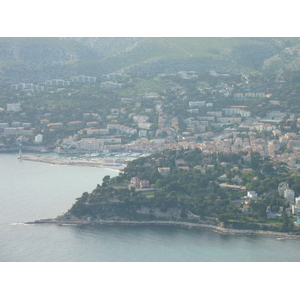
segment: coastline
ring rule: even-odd
[[[183,222],[179,221],[142,221],[98,220],[93,221],[78,219],[67,220],[60,216],[61,217],[54,218],[37,220],[32,222],[25,222],[25,224],[45,224],[68,225],[74,226],[89,225],[109,225],[132,226],[169,226],[182,227],[190,229],[191,228],[206,229],[223,234],[240,235],[251,235],[268,236],[285,239],[299,239],[300,235],[291,234],[286,232],[279,232],[259,230],[232,229],[208,224]],[[124,166],[114,166],[108,165],[100,160],[98,161],[93,161],[82,159],[55,158],[35,156],[22,156],[22,160],[62,165],[85,166],[94,167],[117,171],[121,172],[124,168]]]
[[[249,235],[268,236],[277,238],[288,239],[299,239],[300,235],[296,235],[284,232],[278,232],[258,230],[250,230],[230,229],[208,224],[194,223],[170,221],[140,221],[100,220],[92,221],[80,219],[67,220],[63,220],[60,216],[56,218],[44,219],[38,220],[31,222],[25,222],[25,224],[31,224],[29,225],[40,224],[54,224],[62,226],[63,225],[81,226],[84,225],[107,225],[111,226],[115,225],[128,226],[167,226],[182,227],[190,229],[192,228],[201,229],[206,229],[223,234],[240,235]]]

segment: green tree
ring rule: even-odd
[[[274,171],[273,164],[271,163],[267,163],[263,165],[262,168],[262,172],[269,174],[273,174],[275,170]]]
[[[102,187],[107,187],[109,185],[111,178],[110,180],[110,175],[106,175],[106,177],[105,175],[102,181],[104,181],[102,183]]]
[[[163,184],[163,183],[162,179],[158,179],[155,184],[156,184],[157,187],[161,188]]]
[[[285,211],[283,211],[282,216],[282,221],[284,225],[287,225],[288,224],[288,220],[287,215]]]

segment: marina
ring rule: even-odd
[[[85,166],[103,168],[108,168],[118,170],[123,170],[127,165],[127,163],[139,157],[142,157],[150,155],[150,153],[111,153],[104,156],[99,153],[87,153],[78,157],[69,157],[61,155],[55,157],[51,156],[53,155],[43,156],[39,154],[33,155],[25,155],[20,152],[19,153],[18,159],[21,160],[59,165],[66,165]]]
[[[28,156],[17,157],[19,158],[17,159],[23,160],[37,162],[53,164],[62,165],[67,165],[86,166],[102,168],[109,168],[118,170],[122,170],[126,165],[126,162],[114,162],[117,160],[109,159],[111,160],[103,159],[93,159],[89,160],[84,158],[61,158],[45,157],[28,155]]]

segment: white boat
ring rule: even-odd
[[[99,156],[101,154],[99,153],[93,153],[89,156],[94,157]]]

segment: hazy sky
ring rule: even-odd
[[[256,0],[246,3],[234,0],[224,1],[217,0],[205,1],[183,1],[156,0],[145,2],[141,6],[141,1],[133,0],[123,1],[119,0],[98,2],[89,0],[82,2],[53,0],[50,5],[40,6],[40,2],[32,0],[26,1],[11,1],[1,5],[0,36],[94,36],[98,37],[113,36],[135,36],[139,37],[150,36],[298,36],[298,9],[291,9],[293,3],[289,0],[284,2],[284,6],[273,1],[260,1]]]

